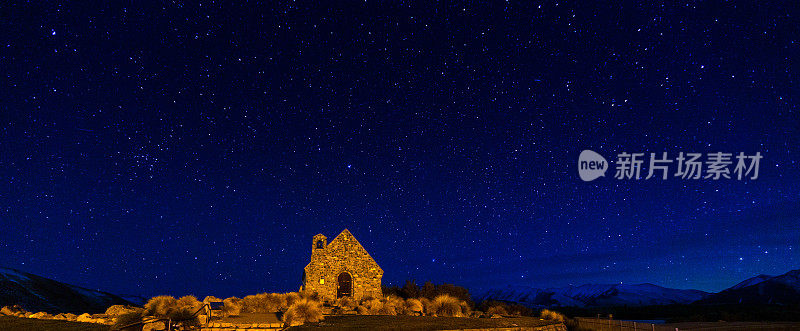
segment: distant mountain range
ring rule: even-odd
[[[704,304],[734,304],[738,303],[747,304],[800,304],[800,269],[797,269],[778,276],[772,276],[760,275],[746,280],[730,288],[709,296],[697,302]]]
[[[709,293],[697,290],[685,290],[666,288],[651,284],[637,284],[633,285],[621,284],[586,284],[586,285],[557,288],[540,289],[528,287],[512,287],[490,290],[478,297],[478,301],[486,299],[516,302],[531,307],[544,307],[561,306],[584,307],[611,306],[636,306],[690,303],[707,297]]]
[[[759,275],[746,280],[718,293],[711,293],[695,290],[672,289],[650,284],[591,284],[543,289],[520,286],[492,289],[476,296],[476,301],[489,299],[519,303],[533,308],[550,307],[584,307],[660,305],[675,304],[733,304],[737,303],[756,304],[800,304],[800,268],[779,276]]]
[[[115,295],[63,283],[35,275],[12,269],[0,268],[0,306],[19,305],[28,311],[35,312],[43,311],[51,313],[100,313],[105,311],[107,307],[118,304],[131,305],[129,301]]]

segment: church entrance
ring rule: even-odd
[[[338,277],[338,283],[337,298],[340,298],[344,296],[352,296],[352,280],[350,274],[346,272],[342,272]]]

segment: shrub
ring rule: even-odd
[[[146,315],[161,317],[165,317],[173,310],[177,309],[177,300],[171,296],[163,295],[151,298],[145,305]]]
[[[118,316],[114,325],[114,330],[142,330],[144,324],[135,324],[142,322],[144,315],[143,316],[144,311],[143,310],[139,311],[127,312]]]
[[[423,307],[423,314],[426,315],[432,315],[431,306],[431,300],[428,299],[424,297],[419,298],[419,300],[421,303]]]
[[[508,315],[508,313],[505,308],[501,305],[495,305],[497,306],[492,306],[487,309],[486,311],[487,315]]]
[[[357,308],[358,314],[363,315],[380,315],[382,310],[384,309],[383,304],[384,303],[377,299],[369,299],[363,301]]]
[[[142,311],[142,309],[137,307],[128,306],[122,305],[111,305],[104,313],[110,317],[117,317],[121,315],[133,312],[137,312]]]
[[[306,323],[313,323],[321,321],[324,318],[320,302],[303,298],[305,299],[300,299],[294,302],[283,315],[283,322],[288,326],[294,326]]]
[[[258,312],[260,303],[259,294],[256,295],[247,295],[241,299],[241,308],[242,312],[252,313],[253,312]]]
[[[283,301],[280,294],[260,293],[262,294],[250,295],[243,298],[241,302],[242,310],[244,312],[267,313],[272,313],[280,310]]]
[[[404,303],[404,313],[407,315],[422,315],[424,312],[424,308],[422,303],[420,300],[412,298],[408,298]]]
[[[461,302],[457,298],[444,294],[438,296],[431,301],[430,308],[431,315],[437,316],[458,317],[462,317]]]
[[[454,297],[460,301],[464,301],[471,306],[474,304],[472,300],[468,290],[463,287],[451,284],[441,284],[435,286],[437,296],[444,294]]]
[[[378,311],[378,315],[393,315],[391,316],[397,315],[395,304],[395,302],[388,301],[387,299],[381,299],[380,301],[382,306],[380,307]]]
[[[187,295],[177,299],[177,307],[187,309],[193,313],[200,309],[203,303],[199,301],[195,296],[191,295]]]
[[[196,326],[199,327],[200,323],[196,315],[193,314],[197,311],[190,308],[184,307],[185,308],[180,308],[171,312],[169,316],[172,321],[180,323],[184,327]]]
[[[540,317],[547,320],[553,320],[563,322],[567,319],[564,315],[557,312],[546,309],[543,309],[540,314]]]
[[[225,316],[239,316],[241,312],[241,299],[234,297],[230,297],[223,300],[223,306],[222,311]]]
[[[467,317],[471,315],[472,311],[472,310],[468,302],[464,301],[460,301],[461,311],[461,316]]]
[[[401,298],[397,296],[391,295],[386,297],[384,301],[384,307],[387,315],[406,315],[406,310],[405,301]]]
[[[291,292],[283,294],[283,298],[285,302],[284,304],[284,308],[287,309],[292,306],[296,302],[300,300],[301,298],[299,294],[295,292]]]
[[[397,305],[400,305],[402,310],[403,301],[395,297],[394,299],[370,299],[362,301],[360,305],[356,308],[358,314],[365,315],[397,315]]]
[[[321,301],[320,298],[319,293],[315,291],[304,291],[306,290],[299,292],[299,296],[302,298],[304,298],[315,301]]]
[[[341,308],[345,310],[355,310],[358,305],[358,303],[350,297],[348,296],[344,296],[344,297],[337,299],[334,305]]]
[[[537,316],[537,312],[527,307],[517,303],[512,303],[501,301],[485,300],[479,305],[478,309],[486,312],[490,316],[494,314],[501,315],[531,316]]]
[[[223,302],[223,300],[214,296],[206,296],[203,300],[202,302],[204,303],[217,302]]]

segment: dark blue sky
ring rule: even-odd
[[[472,4],[382,4],[362,2],[327,4],[232,5],[203,1],[144,7],[113,4],[5,4],[1,12],[0,97],[0,221],[0,264],[67,282],[121,294],[232,295],[297,290],[314,233],[332,237],[348,227],[385,270],[384,284],[400,284],[408,278],[463,284],[474,291],[508,285],[545,287],[589,283],[654,283],[662,286],[717,291],[758,273],[776,274],[800,267],[799,165],[800,115],[797,108],[800,11],[795,3],[690,2],[656,5],[502,1],[483,7]],[[588,148],[613,160],[619,152],[761,153],[760,176],[757,180],[617,180],[610,176],[586,183],[577,176],[577,156]]]

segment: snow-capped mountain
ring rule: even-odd
[[[25,309],[33,312],[44,311],[52,313],[70,312],[75,313],[97,313],[105,311],[107,307],[117,304],[130,305],[130,302],[115,295],[103,292],[88,289],[55,281],[50,279],[12,269],[0,268],[0,307],[4,306],[19,305]]]
[[[490,290],[475,296],[476,301],[493,300],[516,302],[533,308],[566,306],[575,307],[630,306],[681,304],[734,304],[738,303],[753,304],[800,304],[800,268],[778,276],[759,275],[748,279],[718,293],[710,293],[697,290],[672,289],[650,284],[591,284],[543,289],[521,286],[513,286]]]
[[[790,271],[782,275],[776,276],[772,276],[760,275],[744,281],[718,293],[712,295],[698,302],[705,304],[733,304],[737,303],[752,304],[796,304],[800,303],[800,269]]]
[[[762,274],[745,280],[731,287],[730,289],[736,289],[745,287],[757,284],[774,277],[775,276],[764,275]]]
[[[651,284],[587,284],[579,286],[570,286],[559,288],[540,289],[528,287],[509,287],[502,289],[493,289],[478,297],[478,301],[487,299],[517,302],[532,307],[568,306],[579,307],[610,306],[632,306],[678,304],[689,303],[705,298],[709,293],[696,290],[686,290],[666,288]]]

